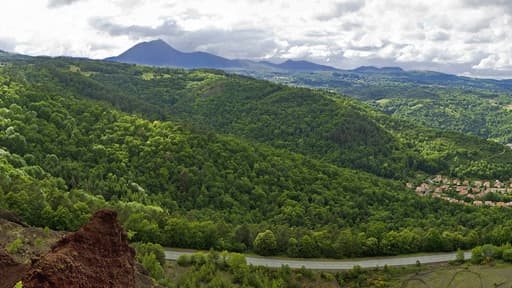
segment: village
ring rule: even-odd
[[[405,185],[411,189],[415,189],[416,194],[420,196],[430,196],[454,203],[470,206],[476,206],[480,207],[485,206],[512,207],[512,178],[507,182],[502,182],[498,180],[490,181],[473,181],[454,179],[438,175],[432,178],[429,178],[417,186],[410,182]],[[495,200],[497,197],[500,201]]]

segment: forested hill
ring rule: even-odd
[[[387,68],[361,67],[354,70],[327,72],[312,71],[308,72],[268,71],[261,69],[250,69],[235,72],[284,84],[330,90],[364,102],[390,115],[426,126],[444,130],[456,131],[470,134],[502,143],[512,143],[512,129],[510,125],[512,121],[512,99],[511,94],[512,80],[477,79],[427,71],[405,71],[399,68]]]
[[[213,70],[186,70],[144,67],[131,65],[82,60],[37,58],[36,59],[12,61],[6,71],[14,70],[30,82],[56,93],[65,93],[108,102],[126,112],[135,112],[149,119],[177,120],[188,125],[270,145],[276,148],[298,153],[340,166],[366,171],[384,177],[402,179],[415,176],[417,172],[450,174],[455,176],[506,179],[512,175],[512,169],[508,164],[512,159],[512,152],[501,145],[458,133],[437,131],[392,118],[351,99],[330,93],[300,88],[295,88]]]
[[[324,93],[287,87],[214,71],[193,71],[161,69],[80,60],[36,58],[3,62],[0,72],[0,206],[17,212],[30,224],[60,229],[73,229],[82,224],[97,207],[110,206],[120,211],[120,217],[133,240],[157,242],[168,246],[207,249],[211,248],[306,257],[329,257],[366,256],[426,251],[438,251],[468,248],[481,243],[506,243],[502,231],[511,231],[512,208],[484,209],[451,204],[438,199],[418,197],[398,181],[380,178],[372,174],[336,166],[337,155],[356,153],[365,158],[364,149],[381,156],[382,165],[403,165],[399,152],[410,152],[412,163],[429,155],[456,173],[463,173],[449,165],[470,162],[463,157],[480,157],[483,167],[471,173],[482,173],[483,168],[507,176],[508,170],[498,170],[487,156],[496,155],[507,160],[508,152],[500,154],[501,146],[458,134],[454,136],[422,128],[412,136],[417,143],[404,137],[419,127],[393,120],[351,100],[337,100]],[[346,127],[338,137],[351,136],[337,142],[322,129],[299,134],[282,130],[301,125],[300,116],[312,127]],[[363,131],[386,137],[394,147],[378,147]],[[312,149],[313,145],[333,147],[319,152]],[[252,120],[258,128],[248,128],[251,122],[239,122],[245,117]],[[304,135],[304,146],[292,145],[300,142],[296,135]],[[208,128],[229,134],[220,136]],[[121,111],[116,107],[135,112],[131,114]]]

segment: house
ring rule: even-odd
[[[463,185],[468,186],[469,185],[469,181],[468,180],[464,180],[463,183]]]
[[[484,201],[485,205],[490,206],[495,206],[495,203],[492,201],[485,201],[485,203]]]
[[[481,187],[482,185],[482,181],[475,181],[474,184],[475,187]]]
[[[497,201],[496,206],[501,207],[506,207],[507,206],[505,202],[498,202]]]
[[[473,204],[475,206],[482,206],[483,204],[483,202],[478,200],[476,201],[474,201]]]
[[[490,182],[487,181],[483,183],[483,186],[487,188],[490,188],[491,186]]]

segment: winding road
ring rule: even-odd
[[[329,260],[284,259],[283,258],[267,257],[258,257],[248,256],[246,257],[247,263],[257,266],[265,266],[273,268],[278,268],[283,265],[287,265],[291,268],[300,268],[303,266],[308,269],[319,270],[346,270],[351,269],[356,265],[366,268],[382,267],[386,265],[391,266],[396,266],[415,265],[418,260],[423,264],[440,263],[455,260],[456,256],[456,253],[446,253],[442,254],[438,254],[411,256],[387,257],[383,257],[357,260],[353,259],[349,260],[341,260],[337,261]],[[178,259],[178,257],[184,254],[192,254],[196,252],[192,251],[181,251],[170,249],[165,249],[165,259],[174,261]],[[471,252],[464,252],[465,259],[469,259],[471,256]]]

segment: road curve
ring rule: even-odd
[[[312,260],[296,259],[298,260],[263,257],[256,257],[246,256],[247,263],[257,266],[265,266],[273,268],[278,268],[283,265],[287,265],[291,268],[300,268],[303,266],[308,269],[319,270],[346,270],[351,269],[356,265],[366,268],[382,267],[386,265],[391,266],[396,266],[415,265],[419,261],[424,264],[447,262],[456,259],[456,253],[446,253],[444,254],[421,255],[415,256],[393,257],[381,257],[373,259],[355,260],[341,260],[337,261],[329,260]],[[169,249],[165,249],[165,259],[174,261],[178,259],[178,257],[184,254],[193,254],[193,251],[180,251]],[[465,252],[465,259],[469,259],[471,256],[471,252]]]

